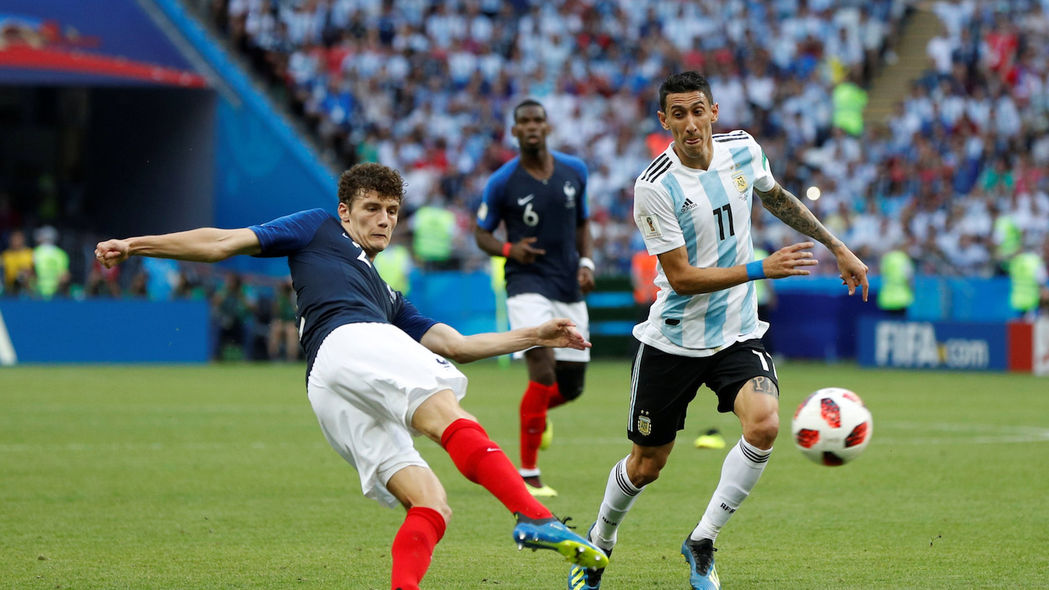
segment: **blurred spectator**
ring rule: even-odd
[[[120,267],[104,268],[97,260],[93,260],[91,266],[84,288],[83,294],[87,297],[109,297],[118,298],[122,296],[122,290],[119,281],[119,271]]]
[[[151,300],[160,301],[171,299],[174,295],[181,279],[179,262],[169,259],[163,259],[147,257],[141,257],[141,270],[146,276],[146,293]]]
[[[290,279],[286,279],[277,288],[272,303],[272,320],[269,326],[268,353],[270,360],[284,360],[290,362],[298,360],[300,353],[299,337],[296,324],[296,295]]]
[[[253,312],[253,305],[247,296],[245,287],[240,276],[235,273],[230,273],[223,284],[212,297],[212,305],[217,331],[217,348],[215,358],[219,360],[243,360],[246,353],[245,349],[249,325]]]
[[[853,136],[860,136],[864,128],[863,112],[868,100],[868,93],[858,84],[860,76],[859,70],[854,68],[849,70],[847,78],[835,86],[832,95],[834,109],[832,119],[834,126],[843,130]]]
[[[413,251],[423,268],[429,270],[449,270],[457,266],[459,261],[452,256],[453,243],[455,239],[456,220],[455,214],[447,209],[436,204],[436,198],[431,198],[425,205],[416,210],[412,216],[411,222],[413,233]]]
[[[1010,280],[1010,306],[1018,314],[1025,319],[1032,319],[1037,315],[1040,304],[1046,299],[1047,281],[1049,277],[1046,268],[1046,264],[1040,253],[1033,250],[1024,250],[1012,257],[1008,265],[1008,272]]]
[[[632,255],[630,275],[636,312],[636,323],[641,323],[648,319],[651,306],[656,300],[659,290],[654,283],[657,276],[658,257],[648,253],[643,245]],[[636,338],[630,338],[631,353],[635,355],[639,344]]]
[[[896,248],[887,252],[880,258],[879,267],[879,273],[881,277],[881,286],[877,294],[877,305],[882,311],[892,315],[904,316],[914,300],[913,280],[914,276],[914,264],[910,256],[904,248]]]
[[[33,250],[27,245],[24,231],[16,229],[9,234],[8,247],[0,255],[4,273],[4,290],[7,295],[14,295],[27,294],[32,290],[34,279],[34,265]]]
[[[37,229],[34,233],[34,238],[37,245],[33,251],[34,270],[36,275],[36,293],[48,300],[56,295],[64,294],[70,285],[69,258],[66,252],[57,245],[58,233],[53,226],[44,226]]]

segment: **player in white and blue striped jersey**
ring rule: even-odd
[[[649,253],[658,256],[657,297],[647,320],[635,327],[634,334],[641,344],[632,369],[628,435],[633,444],[631,454],[616,464],[610,473],[597,519],[588,538],[608,553],[616,543],[618,527],[641,491],[658,477],[671,452],[677,432],[683,429],[687,407],[703,384],[716,393],[719,412],[734,412],[740,421],[743,436],[726,456],[717,488],[698,524],[682,543],[681,551],[690,567],[691,588],[707,590],[721,588],[713,557],[715,538],[756,484],[770,455],[778,430],[778,380],[773,362],[760,341],[768,325],[758,319],[754,280],[809,274],[808,267],[817,263],[812,253],[813,241],[791,245],[755,262],[749,224],[755,195],[765,208],[794,229],[821,242],[835,255],[841,276],[851,296],[859,286],[865,301],[868,293],[867,267],[820,223],[808,208],[775,181],[761,146],[745,131],[715,134],[711,131],[719,112],[707,80],[695,71],[669,76],[660,87],[659,123],[673,135],[673,143],[642,172],[635,184],[634,216]],[[567,584],[571,590],[593,590],[600,587],[602,571],[574,565]]]

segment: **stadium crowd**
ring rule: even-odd
[[[550,2],[472,0],[195,0],[197,5],[322,146],[323,155],[339,170],[359,161],[377,161],[405,172],[409,228],[443,233],[451,247],[421,253],[418,246],[441,241],[417,238],[413,254],[423,268],[481,268],[488,262],[470,238],[475,209],[488,176],[515,153],[509,118],[513,105],[527,96],[542,102],[557,125],[549,141],[554,148],[582,157],[591,170],[588,189],[598,275],[629,275],[631,255],[641,247],[631,216],[634,177],[670,140],[656,124],[654,87],[669,73],[692,68],[707,74],[721,110],[717,130],[746,129],[763,144],[777,180],[800,196],[817,197],[807,204],[876,271],[879,257],[889,250],[905,248],[921,273],[984,277],[1002,272],[1010,257],[1027,248],[1049,260],[1049,2],[1042,0],[946,0],[921,4],[937,13],[944,29],[927,44],[928,67],[885,123],[862,118],[868,90],[878,71],[895,61],[894,42],[916,4],[914,0],[831,1],[827,0],[561,0]],[[0,249],[4,249],[5,296],[196,296],[221,301],[222,295],[244,289],[248,305],[226,305],[243,316],[271,313],[252,301],[274,301],[281,284],[265,277],[243,277],[239,288],[220,271],[182,264],[161,268],[127,267],[119,274],[96,267],[89,251],[99,236],[63,232],[61,210],[68,198],[14,198],[0,185]],[[799,238],[757,206],[754,225],[757,244],[770,252]],[[43,282],[24,251],[50,244],[50,261]],[[38,203],[40,211],[18,210],[24,203]],[[452,215],[411,215],[439,209]]]
[[[1044,171],[1049,163],[1049,9],[1043,1],[980,2],[959,0],[925,3],[940,17],[945,30],[928,43],[929,68],[886,124],[863,125],[862,111],[873,74],[895,58],[892,47],[914,1],[841,2],[814,0],[496,2],[492,1],[207,0],[214,20],[317,136],[328,156],[341,166],[358,161],[379,161],[406,171],[411,188],[409,210],[433,203],[456,212],[457,235],[467,235],[487,175],[513,155],[508,116],[511,106],[525,96],[541,100],[559,125],[550,141],[556,148],[582,157],[591,167],[589,192],[600,273],[627,274],[631,253],[639,246],[630,216],[634,177],[668,141],[655,126],[653,86],[669,72],[693,68],[707,73],[720,106],[719,130],[747,129],[765,145],[776,176],[800,195],[809,187],[819,188],[813,210],[871,262],[894,247],[907,247],[922,272],[988,277],[1023,246],[1039,248],[1049,233],[1049,185]],[[479,251],[465,240],[456,242],[451,256],[465,266],[484,264]],[[768,228],[757,235],[769,251],[796,238]]]

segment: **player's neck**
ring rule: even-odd
[[[543,181],[547,180],[552,176],[554,168],[554,161],[551,153],[545,147],[537,150],[521,151],[520,158],[520,162],[525,171],[538,180]]]
[[[704,171],[708,171],[713,158],[713,149],[707,149],[696,155],[694,157],[686,154],[685,150],[681,149],[675,141],[673,148],[674,151],[682,165],[688,168]]]

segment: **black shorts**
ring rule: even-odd
[[[631,441],[641,446],[661,446],[674,440],[677,432],[684,428],[687,406],[695,397],[700,386],[706,384],[718,397],[718,412],[725,413],[733,411],[736,396],[746,382],[756,377],[762,376],[772,380],[778,389],[778,381],[772,358],[765,350],[760,339],[753,339],[734,344],[709,357],[692,357],[670,354],[645,344],[641,345],[632,367],[631,398],[627,435]]]

